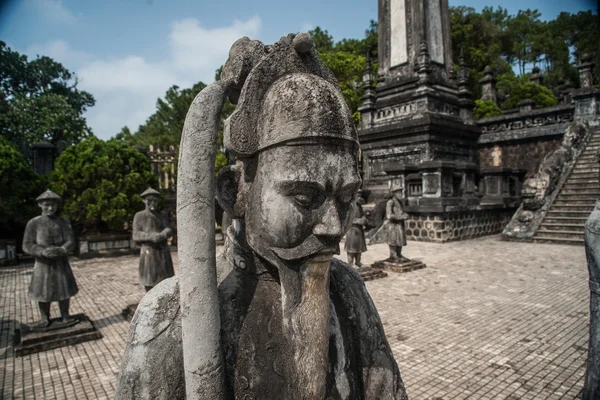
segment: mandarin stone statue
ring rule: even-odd
[[[133,240],[141,246],[139,268],[139,281],[144,287],[146,291],[148,291],[163,280],[174,276],[173,264],[167,239],[173,235],[173,231],[170,227],[167,215],[157,210],[160,193],[152,188],[149,188],[140,195],[146,206],[145,210],[139,212],[134,216],[133,225]]]
[[[345,249],[348,257],[348,262],[351,266],[355,264],[359,268],[363,266],[361,262],[361,254],[367,251],[366,243],[364,233],[364,226],[366,223],[366,219],[361,205],[365,203],[363,197],[357,197],[356,201],[352,203],[352,207],[353,217],[352,224],[346,235]]]
[[[402,204],[402,189],[393,192],[392,197],[386,202],[386,220],[389,221],[387,241],[390,251],[389,261],[398,262],[402,260],[402,247],[407,245],[406,235],[405,220],[408,219],[408,214],[405,213]]]
[[[40,327],[47,327],[51,325],[61,326],[75,323],[78,321],[70,317],[69,312],[70,298],[78,293],[78,288],[68,260],[68,253],[75,248],[75,241],[72,229],[68,221],[58,215],[61,197],[48,189],[36,199],[42,211],[41,215],[30,220],[26,227],[23,240],[23,251],[35,257],[35,262],[28,294],[29,299],[37,302],[41,316]],[[61,320],[55,322],[50,320],[50,304],[55,301],[59,303]]]
[[[361,183],[358,171],[358,140],[351,114],[334,77],[320,59],[308,33],[286,35],[271,47],[244,37],[233,44],[220,80],[201,90],[188,111],[180,148],[178,184],[179,258],[180,276],[163,281],[143,298],[132,321],[117,386],[117,399],[237,399],[407,399],[405,389],[375,306],[356,270],[332,256],[339,253],[339,242],[352,223],[352,202]],[[219,116],[226,97],[238,106],[226,123],[224,138],[226,149],[237,157],[236,163],[221,170],[216,180],[218,202],[233,220],[223,254],[216,258],[213,172]]]

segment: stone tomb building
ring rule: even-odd
[[[558,147],[567,125],[576,117],[595,122],[598,114],[590,110],[597,104],[597,93],[572,93],[564,104],[548,109],[534,110],[532,101],[524,101],[520,109],[512,110],[505,115],[474,122],[472,116],[474,105],[473,97],[467,88],[468,71],[462,62],[456,75],[452,59],[448,0],[379,0],[378,80],[375,88],[369,58],[364,77],[365,92],[359,109],[362,118],[359,134],[362,152],[363,186],[372,212],[377,212],[380,203],[391,190],[402,189],[406,210],[412,217],[407,222],[408,239],[434,241],[459,240],[501,232],[519,205],[521,185],[525,176],[533,174],[544,156]],[[495,81],[489,68],[481,81],[485,98],[496,102]],[[575,103],[579,98],[590,103],[580,107]]]

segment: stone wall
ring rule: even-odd
[[[510,219],[515,210],[513,209],[503,209],[501,210],[475,210],[469,211],[429,214],[411,215],[409,220],[406,221],[406,232],[408,240],[443,242],[469,239],[487,235],[500,234]]]
[[[479,164],[480,168],[494,167],[493,158],[494,147],[498,146],[501,150],[502,167],[527,170],[526,179],[534,175],[537,171],[544,157],[558,148],[562,140],[562,136],[552,136],[550,137],[538,137],[534,139],[523,141],[497,142],[499,143],[482,145],[479,149]]]

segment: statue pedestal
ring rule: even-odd
[[[59,318],[52,319],[49,326],[43,327],[38,324],[34,325],[27,325],[23,324],[15,332],[15,355],[18,357],[66,346],[102,338],[101,333],[96,329],[91,321],[83,314],[71,315],[72,321],[65,323]]]
[[[420,261],[412,260],[402,257],[402,259],[398,261],[393,261],[389,259],[384,260],[376,262],[372,265],[373,269],[381,269],[390,271],[398,273],[403,273],[421,269],[426,267],[426,265]]]
[[[363,281],[367,281],[384,278],[388,276],[388,274],[381,269],[379,268],[375,268],[363,266],[363,267],[357,269],[357,271],[363,280]]]

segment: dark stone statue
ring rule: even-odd
[[[361,205],[365,203],[363,197],[358,197],[356,201],[352,203],[353,218],[351,227],[346,234],[345,251],[347,252],[348,260],[348,265],[355,265],[360,268],[364,265],[361,262],[361,254],[367,250],[364,232],[364,226],[366,223],[366,219]]]
[[[402,260],[402,247],[407,245],[405,222],[409,215],[405,213],[401,201],[402,190],[396,190],[386,204],[386,220],[389,221],[387,232],[387,241],[390,251],[390,256],[388,260],[394,262],[398,262]]]
[[[588,357],[587,368],[584,387],[582,393],[582,400],[592,400],[600,398],[600,199],[596,204],[595,208],[587,220],[584,237],[589,275],[590,297],[590,324]]]
[[[361,183],[358,168],[359,143],[351,113],[332,73],[323,65],[308,34],[288,35],[270,47],[244,37],[234,44],[219,80],[201,91],[188,112],[182,137],[178,182],[178,215],[180,276],[163,281],[143,298],[132,321],[117,386],[117,399],[183,399],[188,398],[223,399],[407,399],[404,386],[378,314],[360,276],[351,266],[333,257],[340,252],[339,243],[353,221],[352,204]],[[211,178],[220,110],[227,96],[238,107],[226,123],[224,139],[226,148],[238,158],[235,164],[221,169],[216,184],[218,202],[234,221],[222,255],[215,258],[214,233],[214,182]]]
[[[146,291],[148,291],[163,280],[174,276],[173,264],[167,239],[173,235],[173,232],[169,225],[168,216],[164,213],[157,211],[158,202],[160,197],[160,192],[150,188],[140,195],[145,204],[146,209],[137,213],[134,217],[133,224],[133,240],[141,246],[139,268],[139,281],[144,286]]]
[[[72,229],[68,221],[58,215],[61,197],[49,189],[36,199],[42,211],[42,215],[29,220],[24,233],[23,246],[24,252],[35,257],[35,262],[28,294],[29,299],[37,302],[41,316],[40,326],[49,326],[51,322],[50,317],[50,308],[51,302],[58,302],[62,320],[55,324],[68,324],[75,322],[69,315],[70,298],[79,291],[68,260],[68,253],[75,248],[75,241]]]

